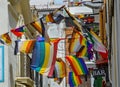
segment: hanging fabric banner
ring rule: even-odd
[[[18,37],[21,37],[24,33],[25,31],[25,27],[23,26],[15,29],[12,29],[11,32]]]
[[[8,33],[4,33],[6,34],[2,34],[0,37],[3,42],[8,45],[9,45],[13,42],[12,41]]]
[[[32,55],[32,59],[31,68],[36,71],[40,73],[41,74],[48,76],[52,76],[53,74],[53,72],[55,64],[57,52],[57,47],[58,43],[60,40],[61,39],[56,39],[50,42],[52,43],[50,44],[46,42],[45,41],[43,37],[40,37],[38,42],[38,40],[37,40],[34,47]]]
[[[81,80],[79,75],[75,75],[74,72],[69,72],[69,78],[68,76],[69,80],[69,83],[70,87],[74,87],[79,85],[82,84],[82,80]]]
[[[82,58],[78,58],[75,56],[66,56],[66,58],[69,62],[73,71],[74,71],[75,75],[83,75],[88,74],[88,70],[86,65],[83,59]]]

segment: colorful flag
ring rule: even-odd
[[[69,48],[69,52],[71,53],[78,52],[82,46],[81,47],[80,40],[80,35],[77,33],[73,32],[72,39],[71,37]]]
[[[91,29],[89,33],[88,31],[88,36],[93,44],[93,47],[95,51],[99,52],[100,55],[104,58],[108,58],[108,50],[106,48],[102,43],[98,36],[97,36]]]
[[[3,44],[5,44],[4,41],[3,42],[0,38],[0,43]]]
[[[58,39],[51,41],[51,44],[50,44],[46,42],[45,41],[43,37],[40,37],[39,41],[37,40],[34,47],[32,55],[32,61],[31,68],[36,71],[40,73],[41,74],[48,76],[50,76],[50,78],[53,74],[53,72],[55,64],[57,52],[57,46],[60,39]]]
[[[24,26],[14,29],[12,29],[11,32],[18,37],[21,37],[24,33],[22,32],[25,32]]]
[[[90,59],[94,58],[93,57],[93,52],[92,51],[93,45],[84,37],[83,36],[81,33],[82,32],[80,32],[76,30],[76,31],[73,32],[73,34],[69,47],[70,45],[69,49],[70,48],[69,50],[71,54],[72,53],[76,52],[78,54],[76,55],[83,58],[86,57]]]
[[[4,33],[6,34],[2,34],[0,37],[2,41],[8,45],[10,45],[12,42],[10,37],[8,33]]]
[[[75,75],[83,75],[88,74],[88,70],[86,65],[83,59],[82,58],[78,58],[75,56],[66,56],[66,58],[69,62],[73,71],[74,71]]]
[[[58,58],[55,64],[56,74],[57,74],[57,78],[64,78],[65,76],[65,69],[66,69],[64,61],[60,58]]]
[[[40,33],[42,33],[42,28],[39,22],[32,22],[31,25]]]
[[[54,21],[52,13],[51,13],[47,15],[46,16],[45,18],[46,22],[50,22],[54,23],[56,21]]]
[[[69,78],[68,76],[69,80],[69,83],[70,87],[74,87],[79,85],[82,84],[82,80],[81,80],[79,75],[75,75],[74,72],[69,72]]]
[[[35,42],[35,40],[28,40],[24,41],[20,41],[19,43],[19,47],[21,48],[19,48],[20,52],[27,53],[31,53],[33,49]]]

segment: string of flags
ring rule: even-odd
[[[28,53],[32,53],[32,58],[31,69],[32,69],[41,74],[52,78],[54,72],[58,76],[54,77],[58,80],[55,81],[61,80],[60,81],[66,76],[65,69],[66,68],[65,65],[64,61],[60,60],[58,61],[56,57],[57,55],[57,50],[59,41],[63,39],[59,38],[55,39],[51,39],[50,43],[46,42],[45,39],[45,28],[42,18],[43,20],[43,17],[38,20],[40,21],[35,21],[30,23],[36,30],[37,31],[43,35],[41,37],[37,35],[36,39],[26,40],[25,41],[17,40],[15,42],[15,48],[14,53],[16,56],[18,52],[22,52],[28,54]],[[80,75],[87,75],[89,72],[85,63],[84,58],[85,57],[87,57],[89,60],[93,58],[93,52],[94,50],[98,52],[103,58],[108,58],[108,51],[107,49],[102,43],[98,36],[91,30],[85,30],[86,36],[84,36],[84,35],[81,31],[77,30],[76,31],[75,27],[71,38],[69,47],[69,51],[71,55],[67,55],[66,58],[67,60],[70,64],[72,70],[73,71],[69,72],[69,83],[71,87],[76,86],[82,83],[81,78],[80,80]],[[58,14],[54,17],[55,16],[51,13],[44,17],[45,18],[45,22],[48,23],[48,22],[55,23],[59,24],[64,18],[66,22],[66,18],[63,15],[59,14]],[[15,36],[20,37],[26,32],[26,25],[24,25],[18,28],[11,29],[11,31]],[[9,32],[6,33],[1,35],[0,36],[0,43],[9,45],[13,42],[12,41],[9,35]],[[69,21],[67,21],[68,26],[75,26],[73,25],[82,26],[80,25],[74,23],[76,23],[73,16],[65,9],[66,13],[68,13],[69,16],[73,22]],[[72,54],[76,53],[76,55],[72,55]]]

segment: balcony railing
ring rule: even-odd
[[[32,71],[30,67],[31,59],[28,55],[21,53],[19,55],[18,53],[18,58],[17,65],[18,63],[17,67],[18,65],[17,72],[16,83],[18,84],[22,84],[27,87],[33,87],[34,83],[33,79],[34,81],[34,71]],[[15,86],[18,87],[20,86]]]

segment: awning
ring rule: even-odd
[[[84,6],[80,6],[82,7],[75,6],[77,7],[70,7],[68,8],[71,14],[75,15],[84,14],[93,14],[93,10],[91,8]]]

